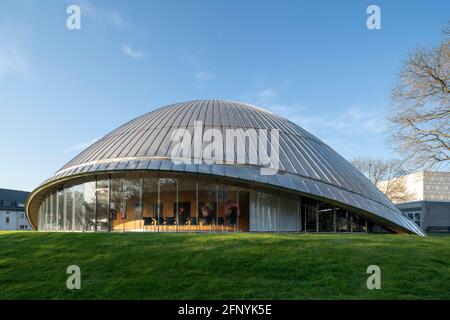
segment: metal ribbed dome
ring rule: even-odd
[[[221,176],[278,187],[307,194],[347,205],[388,220],[404,229],[417,234],[424,234],[416,225],[402,215],[396,207],[364,176],[342,157],[320,140],[294,123],[271,112],[245,103],[217,100],[198,100],[166,106],[134,119],[108,134],[86,149],[48,179],[44,184],[74,175],[92,172],[122,170],[158,170],[178,172],[186,172]],[[217,128],[223,132],[229,128],[280,129],[280,174],[265,176],[260,174],[259,167],[250,165],[204,164],[174,164],[170,159],[172,143],[171,134],[175,128],[183,128],[193,131],[195,121],[202,121],[206,128]]]

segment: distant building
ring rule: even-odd
[[[424,230],[428,232],[450,232],[450,172],[442,172],[423,171],[407,175],[396,179],[401,179],[406,192],[408,196],[409,201],[400,203],[396,203],[397,207],[401,210],[404,215],[413,221]],[[388,183],[388,180],[381,183],[381,185]]]
[[[401,210],[404,215],[413,221],[426,232],[450,232],[450,201],[443,201],[424,200],[420,201],[416,201],[401,203],[397,204],[397,207]]]
[[[0,230],[32,230],[31,226],[27,219],[25,212],[25,203],[29,193],[27,192],[14,190],[4,189],[0,189]]]
[[[432,200],[435,201],[450,201],[450,172],[444,172],[423,171],[406,175],[401,178],[406,188],[406,192],[408,193],[408,197],[410,201]]]

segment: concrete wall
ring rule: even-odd
[[[423,208],[425,213],[424,218],[424,222],[425,228],[430,227],[439,227],[441,226],[450,227],[450,202],[437,202],[427,201],[423,203]]]
[[[425,171],[423,174],[423,200],[439,200],[450,201],[450,172],[433,172]]]
[[[398,204],[397,206],[407,218],[409,213],[413,213],[420,212],[421,217],[420,220],[420,225],[422,229],[426,231],[430,228],[437,227],[450,228],[450,201],[416,201]]]

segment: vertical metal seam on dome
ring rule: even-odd
[[[130,131],[137,127],[141,125],[141,123],[146,123],[155,116],[163,114],[159,109],[153,114],[151,114],[147,117],[141,117],[137,118],[133,123],[133,121],[129,122],[127,126],[123,126],[117,132],[116,130],[112,131],[109,139],[102,144],[104,145],[99,145],[97,149],[92,154],[81,159],[80,158],[81,162],[86,162],[93,159],[97,158],[106,152],[116,144],[120,138],[126,131]],[[112,142],[112,146],[109,142],[110,139]]]
[[[155,132],[154,130],[155,135],[148,147],[145,153],[145,154],[149,154],[156,155],[159,149],[162,142],[167,134],[171,129],[171,125],[168,124],[172,121],[173,117],[177,115],[179,110],[180,109],[184,108],[185,104],[180,104],[177,108],[173,109],[171,113],[167,115],[167,117],[161,120],[159,124],[155,127]],[[153,132],[152,135],[150,136],[153,136]]]
[[[110,146],[109,141],[114,141],[118,136],[122,135],[125,131],[130,130],[136,128],[153,116],[163,113],[162,110],[166,108],[160,108],[128,122],[124,125],[106,135],[110,137],[107,140],[103,141],[102,145],[98,145],[98,148],[80,160],[80,162],[85,162],[97,158],[99,154],[100,154]]]
[[[133,139],[132,141],[134,140],[133,146],[129,148],[127,153],[120,156],[127,157],[132,156],[136,156],[138,151],[139,151],[139,146],[141,146],[143,141],[145,141],[144,136],[149,130],[150,126],[150,124],[147,129],[143,132],[140,132],[141,134]],[[184,105],[181,105],[183,106],[182,111],[184,107]]]
[[[172,106],[172,108],[165,112],[165,115],[161,117],[155,118],[153,122],[147,128],[142,134],[140,138],[136,143],[134,152],[136,156],[146,155],[147,149],[150,148],[154,141],[155,135],[158,135],[160,127],[158,124],[170,118],[175,111],[184,106],[180,103]]]
[[[140,135],[141,134],[143,130],[142,129],[138,129],[138,130],[130,135],[131,134],[125,134],[120,140],[116,147],[105,155],[106,158],[112,157],[115,154],[117,158],[119,155],[135,137]],[[170,119],[170,117],[179,107],[179,105],[175,105],[175,106],[171,108],[166,112],[164,112],[164,116],[161,119],[161,121],[165,121],[162,119]],[[148,121],[147,121],[145,127],[150,122]],[[155,121],[151,122],[154,123]]]
[[[165,132],[164,135],[161,135],[161,130],[158,135],[162,137],[158,144],[156,140],[154,141],[158,145],[155,145],[155,151],[153,154],[157,155],[160,154],[167,154],[168,150],[167,150],[163,152],[162,147],[167,141],[167,134],[171,135],[171,131],[174,130],[174,126],[173,126],[177,119],[181,117],[181,119],[184,115],[183,111],[188,110],[188,109],[191,105],[192,104],[190,104],[186,103],[182,104],[180,109],[177,109],[175,114],[173,115],[174,119],[168,119],[168,123],[170,120],[171,122],[170,126],[166,125],[162,127],[161,128],[161,129],[165,128]],[[170,149],[170,137],[169,140],[169,145],[166,149]],[[149,149],[150,150],[152,149],[153,143],[152,144]]]
[[[309,177],[315,178],[319,177],[310,164],[304,159],[305,160],[303,163],[303,164],[307,165],[310,169],[311,170],[307,170],[307,168],[302,166],[303,169],[305,169],[305,171]],[[270,126],[266,124],[267,127],[276,127],[273,122],[274,121],[273,118],[270,118],[269,120],[269,116],[266,120],[266,117],[261,117],[262,121],[263,121],[266,123],[270,123]],[[302,164],[302,162],[298,157],[297,154],[298,154],[303,157],[303,155],[299,152],[298,148],[296,148],[298,153],[294,153],[293,150],[292,151],[288,145],[290,151],[291,151],[292,156],[296,159],[299,164]]]
[[[149,128],[154,129],[154,124],[161,119],[165,118],[170,112],[173,108],[177,106],[177,103],[169,108],[165,108],[162,110],[159,109],[155,114],[151,114],[148,118],[138,124],[138,126],[131,127],[126,130],[121,132],[118,136],[118,141],[107,150],[103,154],[103,158],[109,158],[117,149],[121,148],[124,143],[130,139],[129,134],[131,133],[133,138],[134,137],[140,134],[144,131],[146,132]],[[144,129],[141,128],[148,128]]]
[[[177,118],[176,117],[177,121],[179,118],[179,123],[176,123],[176,128],[173,129],[175,130],[179,129],[183,129],[187,130],[189,124],[189,120],[188,122],[186,126],[187,127],[181,127],[183,126],[183,122],[187,116],[190,109],[193,105],[194,105],[195,101],[191,101],[185,104],[184,103],[184,108],[180,112]],[[164,155],[168,156],[172,149],[173,141],[170,141],[169,145]],[[180,142],[182,142],[184,138],[184,134],[183,137]],[[179,150],[179,148],[176,153],[174,154],[178,154]],[[189,118],[193,115],[190,112],[190,116]],[[181,147],[180,143],[179,146]]]
[[[320,169],[324,176],[326,176],[328,180],[331,184],[332,183],[333,179],[335,183],[339,184],[339,182],[335,176],[321,160],[318,154],[311,147],[309,141],[301,140],[301,144],[302,142],[306,151],[307,151],[311,158],[314,158],[314,162]],[[327,161],[326,164],[328,164]]]
[[[280,145],[278,157],[281,165],[281,169],[287,171],[286,168],[281,160],[280,153],[284,153],[283,154],[288,161],[289,161],[287,155],[281,147],[281,143],[279,140]],[[266,127],[272,129],[276,128],[275,126],[271,125],[267,125],[267,123],[271,123],[267,120],[266,125]],[[272,142],[268,140],[268,143],[270,147],[271,150],[272,148]],[[259,115],[259,114],[263,112],[256,110],[254,113]],[[291,162],[291,167],[296,171],[294,166],[293,166]],[[268,155],[268,149],[264,149],[267,153]],[[280,134],[280,138],[282,135],[283,134]],[[282,130],[281,133],[283,133]],[[262,116],[261,118],[263,118]],[[265,118],[264,120],[266,120]]]
[[[80,154],[79,154],[66,164],[62,169],[82,162],[98,149],[99,145],[100,144],[104,144],[107,140],[115,138],[114,137],[114,132],[121,129],[134,122],[141,118],[145,118],[145,114],[129,121],[118,128],[110,132],[103,137],[99,140],[95,142],[89,147],[86,149]]]
[[[249,137],[249,150],[246,149],[245,144],[244,147],[246,155],[246,160],[249,164],[250,162],[250,157],[249,155],[250,151],[250,147],[252,147],[253,153],[254,151],[257,156],[258,154],[258,141],[252,141],[250,134]],[[249,123],[248,129],[254,129],[254,125],[253,127],[250,118],[246,113],[246,112],[245,108],[240,108],[239,111],[242,119],[247,118],[247,119]],[[245,139],[244,141],[241,143],[245,143]]]
[[[186,130],[181,140],[182,141],[185,139],[187,134],[190,133],[189,128],[191,121],[191,120],[194,116],[195,112],[191,112],[188,117],[183,118],[179,128],[183,128],[182,127]],[[185,107],[188,109],[190,106],[194,106],[197,102],[198,101],[192,101],[190,105],[189,103],[189,107]],[[180,144],[179,147],[175,154],[179,155],[178,154],[179,152],[179,148],[182,146]],[[191,143],[192,141],[192,134],[191,136]],[[193,119],[194,121],[196,120],[194,119]]]
[[[136,147],[134,152],[136,156],[141,156],[146,155],[146,149],[144,152],[144,147],[149,148],[152,142],[151,136],[152,138],[154,133],[158,128],[155,126],[152,124],[155,123],[159,121],[163,121],[161,120],[165,118],[157,118],[156,120],[155,118],[151,125],[148,126],[146,130],[142,134],[138,142],[142,142],[140,143],[136,143]],[[174,105],[172,108],[176,107]],[[176,105],[180,105],[182,104],[178,104]]]

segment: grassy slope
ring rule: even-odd
[[[122,234],[71,234],[20,232],[0,232],[0,299],[31,298],[45,299],[76,298],[99,299],[278,299],[354,299],[417,298],[450,299],[450,237],[422,237],[393,235],[308,235],[286,234],[211,234],[207,235],[130,233]],[[65,284],[67,277],[65,270],[69,264],[80,265],[82,272],[82,290],[67,291]],[[372,264],[380,265],[382,272],[382,290],[368,290],[366,286],[366,267]]]

